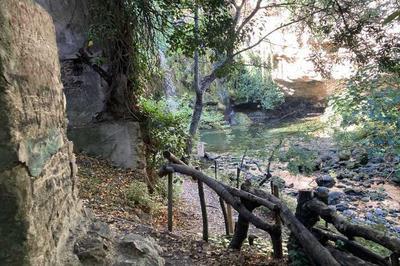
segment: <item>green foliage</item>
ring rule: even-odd
[[[165,20],[160,18],[167,16],[166,12],[158,8],[159,1],[155,0],[146,1],[144,0],[98,0],[94,1],[90,1],[90,15],[89,42],[96,47],[101,46],[105,53],[105,57],[97,59],[97,63],[108,63],[111,75],[119,73],[126,75],[129,80],[129,89],[133,91],[132,96],[135,96],[144,91],[147,83],[143,80],[149,80],[153,74],[157,72],[156,63],[156,29],[162,29],[166,27]],[[89,50],[92,46],[88,45]]]
[[[151,195],[149,194],[148,189],[146,183],[142,182],[143,181],[133,180],[126,192],[126,199],[128,200],[128,204],[129,204],[133,207],[138,207],[145,211],[149,213],[154,213],[156,212],[161,208],[160,201],[157,194]]]
[[[174,175],[173,180],[173,200],[175,201],[179,200],[181,194],[183,190],[183,181],[184,181],[182,176]],[[156,193],[163,199],[167,199],[168,195],[168,178],[164,177],[166,178],[159,179],[155,187]]]
[[[391,255],[391,251],[384,247],[372,241],[366,240],[365,239],[360,237],[355,237],[356,241],[358,242],[364,247],[375,253],[380,255],[384,257],[387,257]],[[386,228],[383,230],[386,231]]]
[[[360,145],[366,145],[374,148],[374,152],[388,152],[400,155],[400,88],[399,90],[400,77],[394,74],[372,73],[368,69],[361,72],[348,82],[346,89],[339,94],[333,97],[333,103],[334,111],[342,117],[341,127],[352,127],[353,131],[341,133],[340,137],[346,140],[346,138],[351,141],[357,140]]]
[[[284,95],[282,91],[272,80],[268,66],[259,66],[260,62],[252,60],[251,63],[255,66],[239,66],[237,70],[229,75],[229,85],[232,96],[236,101],[243,102],[249,102],[260,103],[263,109],[268,110],[273,109],[284,101]]]
[[[303,266],[312,265],[308,259],[306,254],[305,253],[301,251],[299,246],[297,246],[297,249],[293,249],[289,250],[288,255],[290,263],[289,265],[294,266]]]
[[[192,111],[190,107],[190,97],[184,93],[179,99],[175,98],[173,106],[166,99],[162,98],[159,100],[148,99],[142,96],[139,101],[139,106],[143,114],[146,118],[142,125],[145,131],[148,135],[146,139],[150,153],[149,155],[148,162],[151,167],[158,167],[163,161],[162,152],[168,150],[179,157],[184,156],[184,150],[188,136],[188,129]],[[216,111],[205,109],[203,113],[203,119],[201,123],[201,128],[207,128],[222,127],[224,123],[223,116],[222,114]]]
[[[159,101],[143,98],[140,98],[139,105],[146,118],[146,120],[143,125],[148,135],[148,145],[151,153],[150,160],[150,166],[155,167],[163,161],[162,152],[166,150],[170,151],[179,157],[184,155],[184,150],[187,137],[187,129],[191,112],[190,108],[186,105],[180,103],[177,110],[172,111],[165,99],[157,100]]]
[[[296,5],[289,6],[293,16],[297,19],[301,19],[303,24],[307,25],[314,35],[324,43],[329,43],[331,51],[336,51],[342,47],[347,48],[352,54],[345,58],[360,66],[364,66],[371,63],[377,66],[382,70],[389,72],[395,72],[399,73],[400,67],[398,44],[400,36],[397,29],[398,25],[395,23],[390,23],[399,18],[399,4],[389,0],[378,2],[361,0],[343,1],[309,0],[300,0],[296,2]],[[326,55],[326,47],[316,47],[316,54],[320,53]],[[329,68],[332,64],[321,62],[315,62],[323,69]],[[326,56],[322,60],[326,60]]]
[[[224,115],[220,112],[206,108],[203,113],[201,122],[200,127],[202,129],[221,128],[222,128],[225,126]]]
[[[280,155],[280,161],[288,163],[287,167],[290,172],[297,174],[299,173],[310,174],[315,170],[315,163],[317,156],[317,152],[302,147],[298,145],[291,145],[288,150]]]
[[[233,19],[229,11],[227,3],[222,0],[203,0],[198,2],[190,1],[175,1],[179,8],[175,9],[174,16],[179,20],[170,31],[168,39],[168,44],[176,51],[188,57],[192,57],[195,49],[198,48],[203,55],[210,49],[216,51],[218,53],[222,53],[228,49],[233,45],[236,36],[232,35],[233,27]],[[200,17],[199,22],[199,29],[198,36],[195,36],[194,24],[194,20],[190,19],[186,19],[189,13],[192,17],[195,12],[196,8],[198,8]]]

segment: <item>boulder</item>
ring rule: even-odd
[[[352,150],[352,156],[355,161],[361,165],[366,165],[368,163],[369,159],[368,153],[365,149],[359,148]]]
[[[339,170],[337,173],[337,174],[336,178],[339,180],[348,179],[352,179],[355,174],[354,172],[346,170],[346,169],[342,170]]]
[[[79,259],[79,265],[102,265],[106,266],[110,265],[115,266],[119,265],[134,266],[140,265],[147,266],[160,266],[165,264],[164,259],[159,255],[162,251],[161,247],[157,244],[153,238],[132,233],[126,233],[116,232],[110,229],[108,225],[102,222],[95,222],[90,225],[88,231],[83,235],[79,237],[74,246],[74,252]]]
[[[318,186],[330,188],[334,186],[335,184],[336,183],[334,178],[329,175],[324,175],[316,178],[316,182],[318,185]]]
[[[368,197],[363,197],[362,196],[361,201],[365,202],[369,202],[370,201],[370,197],[366,196]]]
[[[351,152],[347,150],[343,150],[338,153],[338,157],[340,161],[346,161],[350,159],[351,157]]]
[[[70,127],[68,133],[69,138],[74,142],[76,152],[84,152],[90,155],[99,156],[109,161],[114,165],[118,167],[144,170],[146,166],[145,150],[144,143],[141,136],[140,124],[136,122],[116,121],[96,123],[83,126],[75,127]]]
[[[346,165],[346,168],[349,169],[355,169],[359,167],[359,164],[357,162],[353,161],[348,161]]]
[[[349,188],[344,189],[344,193],[347,195],[354,196],[363,196],[364,194],[364,193],[361,189],[357,188],[347,187]]]
[[[253,123],[251,119],[245,113],[235,112],[230,117],[230,124],[235,126],[238,125],[247,126],[252,124]]]
[[[328,195],[328,205],[334,205],[338,204],[343,197],[344,197],[344,193],[343,192],[333,191],[335,192],[330,192]]]
[[[320,158],[322,162],[324,162],[332,159],[332,156],[328,154],[325,154],[320,157]]]
[[[356,181],[360,181],[364,180],[368,178],[368,175],[363,173],[358,173],[354,175],[352,179],[352,180]]]
[[[117,265],[132,265],[155,266],[160,266],[165,264],[164,259],[158,254],[162,252],[161,246],[157,245],[154,239],[149,237],[145,237],[140,235],[132,233],[121,237],[118,241],[118,250]]]
[[[341,211],[342,212],[348,209],[349,207],[350,206],[346,203],[340,203],[335,206],[337,211]]]
[[[328,199],[329,193],[329,189],[326,187],[317,187],[317,189],[315,191],[316,196],[321,199]]]

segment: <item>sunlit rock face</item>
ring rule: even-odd
[[[273,32],[258,46],[253,50],[262,56],[263,60],[269,60],[272,67],[272,76],[275,82],[283,88],[288,96],[308,98],[319,101],[326,98],[335,88],[335,80],[347,78],[354,72],[352,64],[345,59],[348,53],[344,50],[335,51],[335,54],[329,52],[329,44],[319,43],[312,36],[308,29],[296,24],[273,31],[290,20],[289,13],[283,11],[260,18],[257,22],[264,27],[257,28],[253,37],[250,43],[254,42],[261,37]],[[323,77],[312,60],[314,47],[328,47],[321,50],[323,54],[326,58],[333,57],[339,58],[338,63],[329,62],[328,70],[329,69],[328,77]]]

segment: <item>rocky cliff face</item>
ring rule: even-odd
[[[346,60],[346,51],[341,51],[333,53],[322,47],[329,46],[326,44],[320,43],[315,39],[307,28],[296,24],[281,29],[277,31],[274,30],[290,19],[290,15],[286,11],[281,11],[264,17],[260,19],[264,24],[264,28],[255,30],[255,34],[253,38],[256,40],[261,36],[273,31],[266,40],[253,50],[262,56],[263,61],[270,61],[272,68],[272,77],[281,87],[285,89],[287,96],[291,97],[309,99],[312,101],[322,101],[333,92],[335,81],[349,77],[354,69],[349,60]],[[316,67],[312,59],[314,55],[315,48],[319,48],[321,53],[324,53],[327,58],[331,57],[336,59],[329,62],[329,78],[323,77]]]
[[[104,95],[107,88],[106,84],[97,73],[78,59],[77,54],[81,48],[86,46],[89,27],[89,18],[90,20],[89,7],[90,1],[86,0],[36,0],[52,17],[54,22],[61,66],[62,81],[67,99],[67,114],[70,127],[81,126],[91,122],[94,116],[104,108]]]
[[[76,166],[72,143],[67,138],[66,100],[63,91],[54,25],[52,19],[45,10],[31,0],[1,0],[0,19],[0,265],[164,265],[164,259],[159,256],[160,248],[153,239],[134,234],[121,234],[110,229],[107,224],[96,221],[89,211],[82,208],[77,193]]]
[[[105,95],[108,89],[106,82],[92,69],[81,61],[77,56],[80,49],[86,46],[88,38],[90,15],[90,6],[97,1],[83,0],[35,0],[52,16],[55,25],[63,85],[66,97],[68,124],[68,135],[75,145],[75,151],[79,152],[83,151],[89,154],[102,157],[110,161],[117,166],[127,168],[145,169],[145,157],[143,143],[139,124],[135,122],[116,121],[96,122],[95,117],[105,108]]]
[[[77,199],[75,158],[72,152],[72,144],[66,137],[67,120],[65,114],[65,99],[60,78],[60,71],[54,27],[50,16],[41,8],[29,0],[9,0],[1,2],[0,19],[0,165],[0,265],[58,265],[63,258],[71,229],[75,227],[80,207]]]

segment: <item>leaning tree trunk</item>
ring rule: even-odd
[[[192,152],[193,148],[193,141],[198,129],[202,113],[203,107],[203,92],[196,92],[196,99],[193,113],[190,125],[189,133],[186,150],[186,153],[189,157]]]
[[[203,108],[203,97],[204,91],[201,90],[199,82],[200,82],[199,58],[199,50],[197,46],[194,52],[194,89],[196,93],[196,98],[192,117],[190,125],[189,134],[186,147],[186,155],[190,157],[193,147],[193,140],[195,136],[198,129],[201,116]],[[198,15],[198,11],[199,9],[197,5],[195,8],[194,21],[195,24],[194,29],[195,38],[197,41],[199,32]]]

